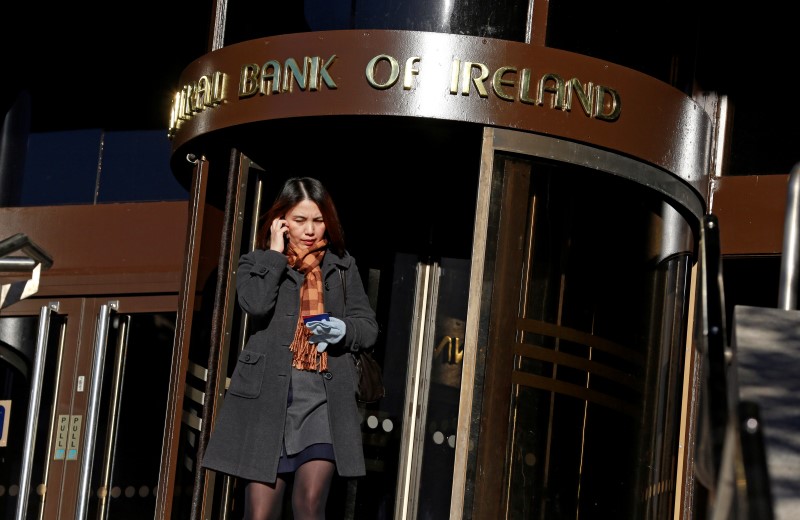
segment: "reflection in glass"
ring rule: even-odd
[[[435,344],[427,347],[433,349],[425,433],[423,441],[422,461],[417,461],[421,468],[420,475],[417,519],[434,519],[447,518],[450,510],[450,498],[453,478],[460,392],[470,270],[470,260],[441,259],[437,304],[436,309],[434,339]]]
[[[677,458],[684,342],[692,247],[690,228],[675,210],[660,199],[654,191],[630,181],[577,167],[537,160],[530,163],[530,179],[523,244],[518,261],[522,268],[518,276],[507,275],[505,283],[518,283],[519,303],[506,302],[502,309],[517,313],[513,344],[490,345],[487,365],[497,381],[510,381],[505,457],[502,463],[504,518],[664,518],[672,514]],[[483,406],[499,406],[498,396]],[[519,164],[523,161],[511,157],[502,159]],[[507,358],[512,366],[501,364]]]
[[[0,497],[0,510],[7,511],[9,515],[19,508],[19,496],[27,496],[27,515],[38,515],[44,506],[44,489],[49,469],[50,431],[55,421],[56,391],[60,368],[62,343],[60,339],[66,326],[66,318],[51,312],[45,349],[39,407],[39,417],[30,470],[30,488],[25,492],[19,489],[25,442],[25,431],[31,396],[32,372],[36,354],[38,318],[32,316],[0,318],[0,379],[4,382],[0,399],[9,401],[9,421],[6,435],[6,445],[3,449],[3,462],[0,466],[0,485],[5,491]]]
[[[97,435],[98,442],[95,450],[92,492],[90,498],[90,517],[95,518],[99,507],[105,518],[117,520],[149,518],[155,514],[156,488],[159,478],[161,446],[165,420],[176,315],[172,313],[142,313],[114,317],[110,326]],[[104,471],[111,471],[110,485],[106,488],[99,486]],[[127,342],[120,338],[119,334],[127,334]],[[110,459],[104,459],[103,453],[111,453]],[[101,467],[104,462],[112,464],[110,468]],[[115,382],[122,385],[114,389]],[[118,370],[120,378],[114,377]],[[111,398],[117,398],[116,405]]]
[[[320,31],[357,29],[372,30],[404,30],[471,35],[524,42],[528,15],[529,2],[524,0],[499,0],[492,2],[471,2],[467,0],[378,0],[367,2],[355,2],[351,0],[305,0],[304,2],[262,3],[229,1],[227,5],[225,46],[247,40],[283,34]]]

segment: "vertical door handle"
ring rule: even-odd
[[[429,402],[430,382],[434,344],[435,318],[439,295],[439,285],[441,274],[441,268],[438,262],[429,263],[418,262],[416,272],[415,300],[408,361],[409,371],[406,381],[405,403],[403,414],[403,426],[397,487],[395,505],[395,517],[404,520],[417,520],[419,506],[420,474],[420,462],[422,458]]]
[[[44,373],[44,365],[46,354],[51,314],[59,310],[59,302],[52,302],[41,308],[40,312],[36,351],[32,376],[32,385],[25,431],[25,438],[19,486],[19,495],[16,516],[16,520],[24,520],[26,516],[32,467],[34,446],[36,434]]]
[[[111,484],[114,455],[116,447],[115,441],[119,423],[120,403],[122,396],[122,388],[125,375],[125,365],[127,356],[128,338],[130,319],[129,315],[120,316],[119,332],[114,361],[113,380],[109,404],[108,423],[99,487],[103,491],[99,498],[97,520],[107,520],[109,513],[108,501],[110,497],[109,491]]]
[[[91,477],[93,462],[102,385],[102,381],[111,312],[118,309],[118,301],[110,301],[106,304],[101,305],[97,321],[97,329],[92,367],[91,386],[87,411],[85,436],[83,446],[83,454],[79,479],[79,492],[75,518],[79,520],[83,520],[87,517]]]

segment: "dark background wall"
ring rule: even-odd
[[[0,206],[20,206],[170,200],[188,199],[187,191],[174,179],[169,167],[171,146],[166,133],[170,104],[181,70],[194,58],[206,52],[211,2],[163,2],[147,1],[124,4],[90,1],[46,4],[14,1],[4,7],[0,22],[2,77],[0,81],[0,115],[4,116],[0,139]]]

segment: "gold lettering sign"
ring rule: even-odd
[[[443,85],[443,94],[469,98],[473,93],[483,100],[492,94],[503,101],[569,112],[576,108],[590,118],[610,122],[618,120],[621,112],[621,99],[616,89],[575,78],[565,79],[562,75],[550,72],[534,75],[532,68],[521,68],[511,65],[504,65],[492,71],[486,64],[457,58],[452,61],[448,85]],[[240,101],[257,96],[268,96],[296,92],[315,92],[321,89],[336,90],[338,86],[329,72],[339,58],[334,54],[325,60],[318,56],[307,56],[297,59],[291,57],[280,61],[271,58],[260,63],[248,63],[241,66],[236,94]],[[215,72],[183,87],[174,97],[170,116],[168,136],[173,138],[180,124],[206,109],[219,106],[225,102],[226,74]],[[365,79],[372,88],[383,91],[393,89],[402,76],[402,90],[413,91],[415,78],[421,74],[420,64],[425,59],[417,55],[401,61],[387,54],[378,54],[369,60],[365,67]]]
[[[181,121],[189,119],[199,112],[222,103],[224,99],[225,75],[220,72],[216,72],[211,76],[204,75],[195,82],[185,86],[174,95],[169,120],[168,135],[171,139],[177,130]]]
[[[265,61],[262,67],[255,63],[247,64],[241,67],[238,95],[239,99],[260,95],[267,95],[292,92],[295,84],[302,91],[317,91],[323,84],[329,89],[333,90],[338,88],[328,71],[336,59],[337,55],[333,55],[323,62],[321,57],[305,57],[300,60],[300,64],[293,58],[289,58],[282,64],[275,60]]]
[[[612,88],[593,84],[588,81],[584,86],[577,77],[566,81],[559,74],[545,73],[537,79],[534,95],[531,95],[531,69],[525,68],[520,73],[516,67],[502,66],[491,73],[491,90],[499,98],[510,102],[519,101],[525,104],[544,106],[547,101],[550,108],[566,111],[571,111],[573,107],[573,95],[577,98],[579,106],[587,116],[606,121],[613,121],[619,118],[621,105],[618,93]],[[473,88],[482,99],[489,95],[485,84],[490,76],[490,69],[484,64],[455,59],[452,64],[449,94],[454,95],[469,96]],[[516,76],[519,80],[517,87]]]
[[[395,85],[399,77],[400,68],[399,63],[394,57],[383,54],[373,57],[368,63],[365,72],[367,81],[371,87],[381,90],[387,89]],[[413,76],[418,75],[420,70],[414,66],[420,61],[420,57],[415,56],[407,59],[404,70],[403,89],[409,90],[413,87],[412,80]],[[390,65],[390,71],[386,80],[380,80],[375,77],[380,64],[385,61]]]

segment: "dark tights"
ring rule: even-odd
[[[311,460],[301,465],[294,473],[292,491],[292,507],[294,520],[324,520],[326,503],[335,468],[334,463],[326,460]],[[272,484],[250,481],[245,488],[245,503],[244,520],[279,520],[281,516],[281,508],[284,494],[287,484],[286,475],[278,475],[276,482]]]

